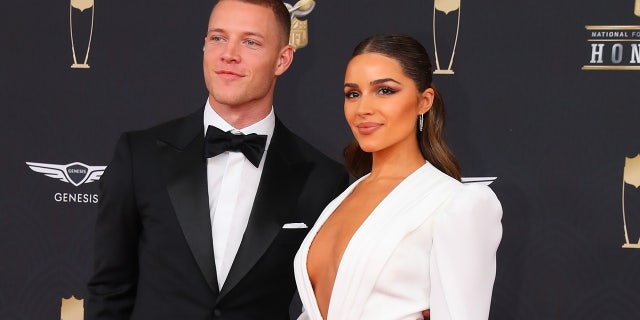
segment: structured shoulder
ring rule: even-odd
[[[467,205],[471,206],[476,205],[490,204],[499,205],[500,203],[496,195],[492,189],[485,185],[472,183],[470,184],[462,184],[462,186],[456,194],[454,199],[456,199],[455,204],[462,205]]]
[[[500,219],[502,215],[502,207],[500,202],[493,190],[489,186],[478,184],[463,184],[463,185],[450,201],[449,200],[447,211],[452,215],[462,216],[471,219],[477,218],[484,219]]]

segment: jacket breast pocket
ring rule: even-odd
[[[274,240],[274,245],[283,246],[290,246],[299,247],[307,234],[309,230],[308,228],[282,228]]]

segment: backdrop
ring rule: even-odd
[[[342,75],[353,46],[367,35],[382,32],[408,33],[422,42],[440,67],[433,79],[443,93],[448,112],[446,138],[462,165],[464,177],[490,181],[504,208],[504,236],[498,252],[498,267],[490,319],[638,319],[640,315],[640,156],[640,4],[638,0],[581,1],[577,0],[538,1],[406,0],[317,0],[312,12],[300,12],[292,40],[297,48],[293,66],[278,82],[275,107],[283,122],[337,161],[351,136],[342,116]],[[0,138],[2,149],[0,193],[0,319],[82,319],[82,310],[74,300],[86,297],[85,283],[91,270],[93,231],[98,199],[96,182],[110,159],[117,136],[124,130],[144,128],[202,107],[207,95],[202,76],[202,46],[212,1],[59,0],[55,1],[0,1]]]

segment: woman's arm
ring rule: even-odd
[[[434,228],[434,239],[431,257],[431,312],[434,320],[461,320],[488,319],[491,298],[496,271],[496,252],[502,236],[502,207],[496,196],[489,187],[482,185],[466,185],[449,201]]]

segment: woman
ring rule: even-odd
[[[457,320],[487,319],[496,269],[496,252],[502,235],[500,203],[490,188],[482,185],[463,185],[460,181],[460,170],[456,160],[443,141],[444,109],[440,96],[432,83],[430,58],[423,46],[413,38],[401,35],[376,35],[366,39],[356,47],[346,70],[344,89],[345,98],[344,113],[356,141],[345,149],[346,166],[358,180],[328,205],[303,242],[294,261],[296,281],[305,310],[299,319],[385,319],[422,319],[421,311],[429,309],[432,320],[450,319]]]

